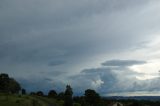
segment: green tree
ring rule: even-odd
[[[9,90],[8,86],[9,82],[9,78],[8,74],[2,73],[0,75],[0,92],[8,92],[8,88]]]
[[[36,95],[36,93],[34,92],[30,92],[30,95]]]
[[[58,100],[65,100],[65,97],[64,92],[60,92],[57,96]]]
[[[8,85],[9,92],[14,93],[18,93],[21,89],[20,84],[12,78],[10,78]]]
[[[57,97],[57,94],[55,90],[50,90],[48,93],[48,97],[55,98]]]
[[[24,89],[21,90],[23,96],[24,95],[26,94],[26,90]]]
[[[68,86],[67,84],[65,92],[65,99],[64,106],[73,106],[73,101],[72,97],[73,93],[72,89],[69,84]]]
[[[99,94],[94,91],[96,90],[87,89],[85,92],[85,101],[87,105],[92,106],[98,106],[100,102],[100,98]]]
[[[39,91],[35,94],[38,96],[44,96],[44,93],[41,91]]]
[[[7,93],[18,93],[21,89],[20,85],[17,81],[12,78],[9,78],[8,74],[2,73],[0,75],[0,92]]]

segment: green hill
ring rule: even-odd
[[[57,101],[54,99],[49,98],[45,97],[35,96],[26,95],[22,95],[6,94],[0,94],[0,106],[61,106],[63,103],[63,101]]]

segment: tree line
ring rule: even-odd
[[[60,93],[58,93],[54,90],[50,90],[47,95],[43,95],[45,94],[41,91],[33,92],[30,93],[30,95],[42,96],[50,98],[53,98],[59,100],[63,100],[64,102],[64,106],[72,106],[76,104],[76,106],[98,106],[102,103],[101,100],[102,100],[100,96],[95,90],[89,89],[85,90],[84,94],[83,96],[79,96],[73,97],[73,91],[70,85],[67,85],[65,91]],[[8,74],[4,73],[1,73],[0,76],[0,93],[4,93],[19,94],[21,92],[22,95],[26,95],[26,91],[23,87],[22,89],[21,86],[14,78],[10,78]]]

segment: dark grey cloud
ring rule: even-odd
[[[131,60],[109,60],[101,64],[104,66],[129,66],[141,64],[145,64],[146,62],[145,61]]]
[[[99,66],[99,61],[115,57],[111,54],[116,54],[117,58],[121,58],[125,57],[120,54],[135,48],[140,49],[144,47],[138,45],[142,42],[150,41],[156,35],[155,32],[158,32],[160,27],[159,17],[159,2],[155,0],[136,0],[132,1],[124,0],[94,0],[90,1],[86,0],[77,1],[73,0],[53,0],[55,1],[47,0],[26,0],[28,1],[20,0],[11,1],[7,0],[0,0],[0,5],[0,72],[6,72],[17,78],[23,76],[28,80],[21,83],[26,82],[25,87],[31,82],[28,77],[33,75],[42,76],[41,81],[37,81],[33,84],[38,83],[38,88],[46,89],[41,84],[41,82],[45,82],[49,85],[47,78],[55,81],[58,86],[72,82],[74,87],[84,85],[82,88],[90,87],[95,88],[105,84],[105,78],[111,79],[107,83],[111,84],[116,83],[116,87],[121,86],[117,79],[121,74],[134,76],[133,71],[131,74],[127,67],[136,64],[143,64],[143,61],[125,60],[111,60],[109,64],[115,66],[124,66],[120,68],[110,68],[105,67],[105,69],[101,67],[96,69],[90,68],[81,72],[80,71],[89,67]],[[80,73],[77,77],[73,78],[75,81],[71,80],[70,76]],[[126,73],[115,71],[124,69],[129,71],[123,71]],[[103,67],[106,63],[102,63]],[[93,63],[97,61],[97,64]],[[97,76],[94,79],[93,76]],[[96,58],[96,60],[91,61]]]
[[[78,75],[71,77],[71,84],[73,84],[75,89],[79,89],[79,91],[76,91],[76,93],[83,92],[85,89],[90,88],[97,90],[101,95],[108,95],[112,93],[115,93],[123,95],[123,93],[128,92],[133,93],[138,91],[140,92],[144,92],[142,91],[148,92],[159,91],[160,88],[158,83],[159,79],[160,78],[156,78],[145,80],[140,80],[135,77],[139,76],[143,76],[144,75],[143,73],[139,73],[126,67],[120,69],[113,67],[108,68],[104,67],[100,67],[98,68],[88,69],[84,70]],[[124,71],[119,71],[122,70]],[[155,84],[157,85],[154,85]]]
[[[57,60],[59,61],[53,61],[49,62],[49,64],[47,65],[52,66],[56,66],[61,65],[67,63],[64,61]]]
[[[136,36],[131,32],[139,32],[133,30],[132,28],[128,29],[128,22],[133,21],[129,19],[125,19],[127,26],[123,22],[123,15],[120,15],[119,12],[123,14],[130,15],[126,10],[128,9],[134,12],[133,8],[138,9],[148,3],[148,1],[141,1],[141,3],[138,1],[131,2],[124,0],[120,2],[117,0],[103,0],[100,2],[96,0],[91,2],[83,0],[78,2],[73,0],[67,1],[44,1],[43,0],[37,1],[32,1],[30,0],[26,2],[17,0],[12,2],[8,1],[1,1],[1,19],[0,17],[1,25],[1,37],[0,35],[1,44],[0,57],[9,58],[9,61],[32,62],[45,60],[53,58],[67,58],[66,56],[70,55],[69,60],[71,60],[77,57],[86,59],[86,57],[99,54],[99,53],[115,51],[120,51],[134,45],[137,40],[138,35]],[[124,26],[117,28],[117,22],[114,21],[119,19],[121,26],[122,22]],[[124,38],[126,38],[128,42],[124,42]],[[117,16],[117,15],[121,17],[117,18],[112,18]],[[136,37],[132,38],[132,34]]]
[[[66,85],[60,82],[56,81],[55,81],[52,79],[48,79],[48,78],[46,79],[41,77],[40,79],[39,77],[33,78],[29,77],[28,79],[20,78],[16,79],[19,80],[20,83],[23,88],[25,88],[28,93],[31,92],[37,92],[38,90],[42,91],[42,89],[44,93],[47,94],[48,94],[49,90],[55,89],[57,92],[61,92],[64,91],[65,86]]]

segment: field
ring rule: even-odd
[[[57,100],[53,98],[49,98],[44,96],[28,95],[9,94],[0,93],[0,106],[63,106],[64,102],[63,100]],[[105,98],[104,97],[103,102],[104,104],[99,106],[160,106],[160,101],[158,100],[154,101],[146,100],[141,100],[127,99],[119,100],[113,99],[109,99],[109,100]],[[76,105],[76,104],[75,102],[73,106],[79,106],[81,105]]]
[[[59,106],[63,105],[63,101],[56,101],[55,99],[44,97],[35,96],[25,95],[15,95],[11,94],[13,95],[7,94],[0,94],[0,106]]]

